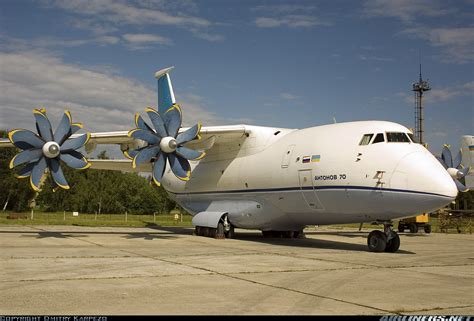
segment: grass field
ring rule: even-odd
[[[7,211],[5,212],[0,212],[0,225],[65,225],[88,226],[132,227],[169,226],[192,227],[192,217],[188,214],[183,214],[178,216],[178,221],[173,214],[140,215],[132,214],[91,214],[81,213],[77,216],[73,216],[73,212],[48,212],[34,211],[33,215],[30,213],[16,213]],[[443,232],[452,233],[472,233],[470,218],[452,220],[445,225]],[[358,229],[360,224],[343,224],[327,226],[333,229]],[[431,217],[430,222],[434,233],[442,232],[438,218]],[[373,225],[366,223],[362,225],[362,230],[366,231],[376,229],[381,229],[382,225]],[[308,226],[309,229],[319,230],[317,226]],[[396,230],[398,225],[398,221],[394,221],[394,229]],[[423,228],[419,228],[419,233],[424,233]]]

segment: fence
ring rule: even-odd
[[[29,213],[0,212],[0,224],[21,224],[25,225],[30,224],[61,225],[75,225],[98,226],[133,226],[142,227],[155,225],[168,226],[191,226],[191,216],[182,212],[166,214],[157,213],[146,215],[130,214],[126,213],[120,214],[102,214],[78,213],[63,211],[65,212],[49,212],[33,211]]]

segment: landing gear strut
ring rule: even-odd
[[[383,222],[384,227],[384,231],[375,230],[369,233],[367,240],[368,248],[369,246],[369,251],[374,252],[395,252],[399,250],[400,244],[400,239],[397,233],[392,230],[392,222]]]

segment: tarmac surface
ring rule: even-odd
[[[469,234],[401,234],[401,247],[398,253],[371,253],[367,251],[366,238],[369,231],[316,229],[306,229],[306,239],[264,239],[258,231],[236,230],[237,238],[222,240],[193,236],[191,228],[130,228],[55,226],[0,226],[0,314],[73,315],[181,315],[254,315],[258,314],[275,315],[345,315],[425,314],[448,315],[474,315],[474,236]]]

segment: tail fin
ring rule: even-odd
[[[160,70],[155,73],[155,77],[158,81],[158,111],[160,115],[163,115],[172,105],[176,103],[176,101],[173,90],[170,78],[169,73],[175,66],[171,67]]]

